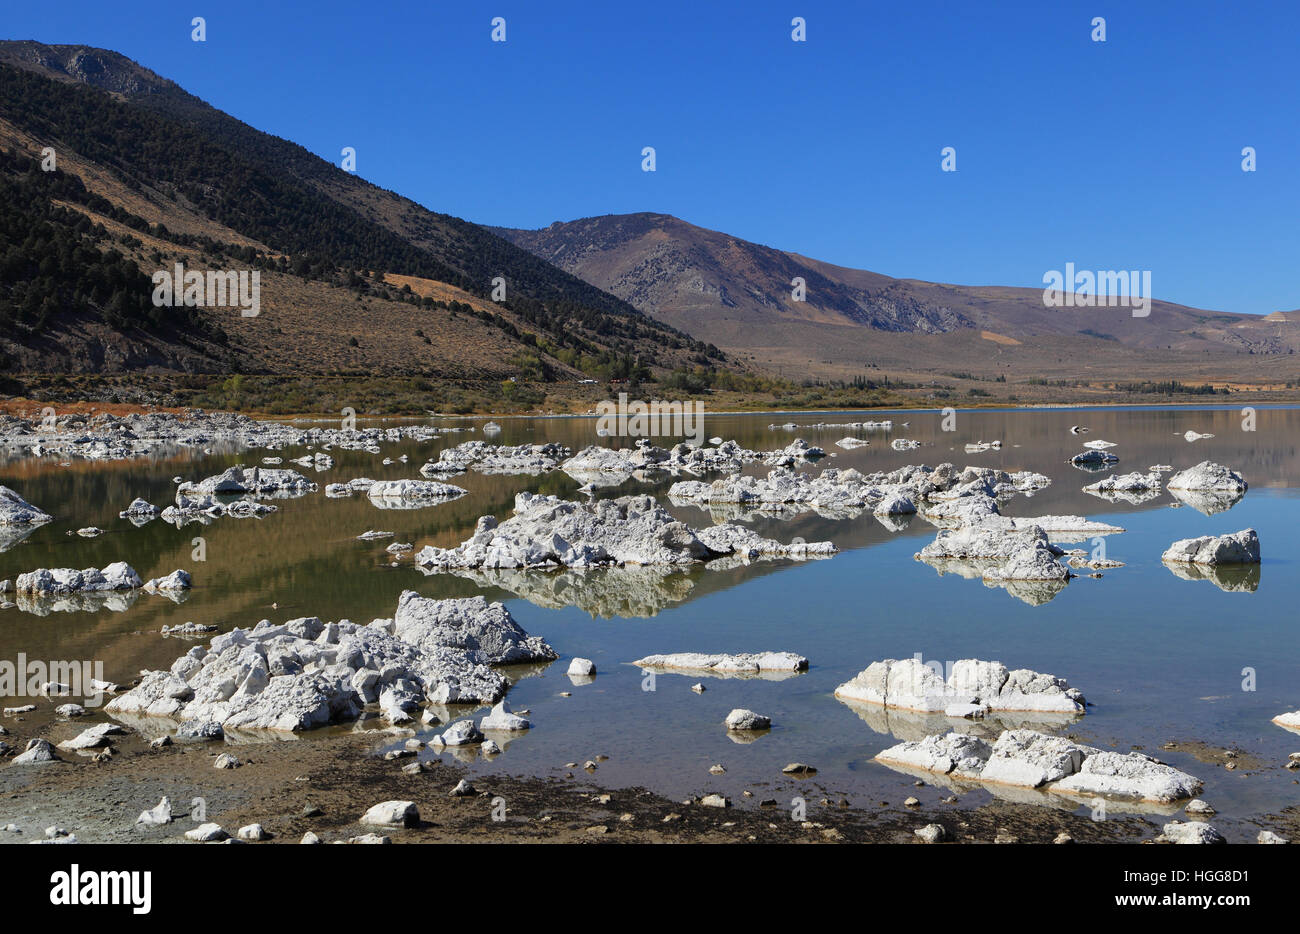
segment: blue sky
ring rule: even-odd
[[[1073,263],[1079,269],[1148,269],[1156,297],[1206,308],[1258,313],[1299,307],[1300,125],[1295,64],[1300,4],[1115,0],[897,4],[795,0],[608,2],[225,2],[97,3],[6,4],[3,36],[117,49],[258,129],[294,140],[338,164],[343,146],[356,147],[358,174],[433,208],[481,223],[533,227],[595,214],[655,211],[842,265],[933,281],[1042,287],[1043,272]],[[191,42],[191,17],[206,17],[207,42]],[[940,171],[941,149],[956,148],[957,172]],[[642,147],[657,149],[657,172],[641,171]],[[492,43],[490,20],[505,17],[507,42]],[[1245,145],[1257,149],[1258,171],[1240,170]],[[1093,17],[1106,17],[1106,42],[1091,41]],[[790,40],[795,15],[807,22],[807,42]]]

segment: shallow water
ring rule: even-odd
[[[34,614],[15,607],[0,611],[0,659],[102,660],[109,680],[128,680],[143,668],[166,667],[191,644],[157,634],[160,627],[192,620],[228,628],[309,615],[363,622],[392,615],[400,591],[505,600],[523,628],[546,638],[563,656],[554,666],[522,674],[509,695],[512,706],[529,708],[535,728],[478,769],[562,775],[565,763],[608,755],[591,779],[611,787],[642,785],[677,796],[715,790],[738,799],[743,788],[781,800],[822,787],[857,804],[948,794],[871,761],[889,744],[949,727],[853,709],[832,697],[834,688],[876,659],[921,656],[926,660],[992,659],[1065,677],[1095,705],[1065,730],[1087,742],[1122,751],[1139,748],[1203,779],[1217,826],[1233,839],[1254,839],[1250,820],[1295,804],[1300,788],[1282,765],[1300,738],[1270,723],[1278,713],[1300,708],[1296,526],[1300,515],[1300,408],[1259,408],[1255,431],[1243,431],[1240,408],[962,411],[953,432],[943,432],[938,411],[709,416],[704,431],[767,451],[801,437],[836,454],[817,465],[873,471],[942,461],[1045,472],[1054,483],[1033,497],[1016,496],[1003,505],[1006,515],[1081,514],[1126,528],[1105,540],[1107,556],[1127,563],[1095,580],[1079,576],[1054,595],[1014,593],[936,570],[912,557],[937,531],[918,517],[896,532],[871,516],[749,518],[760,534],[779,539],[832,540],[842,551],[826,561],[760,562],[734,569],[665,574],[642,569],[559,575],[429,576],[384,552],[392,541],[449,546],[467,538],[480,514],[509,515],[515,492],[531,490],[577,498],[579,482],[557,471],[540,477],[464,474],[450,480],[471,495],[418,510],[379,510],[365,495],[329,500],[322,492],[276,501],[279,511],[262,519],[224,519],[177,528],[157,520],[137,529],[116,515],[137,495],[163,506],[172,499],[173,475],[196,480],[273,453],[287,462],[304,450],[193,453],[128,462],[60,464],[50,457],[0,460],[0,481],[57,518],[0,554],[0,580],[39,567],[82,567],[126,560],[146,579],[186,567],[196,583],[185,603],[143,594],[126,609]],[[1214,460],[1244,473],[1252,489],[1230,509],[1207,516],[1163,494],[1143,504],[1109,503],[1079,490],[1104,475],[1073,468],[1066,460],[1095,438],[1117,442],[1118,473]],[[1242,583],[1183,580],[1161,565],[1160,554],[1175,538],[1257,528],[1265,557],[1258,576]],[[651,682],[628,662],[650,653],[796,651],[812,660],[811,671],[785,680],[728,680],[662,672]],[[313,477],[318,483],[410,477],[440,449],[483,434],[384,447],[383,455],[331,450],[337,466]],[[576,450],[597,440],[593,419],[501,419],[497,444],[558,441]],[[1238,748],[1262,759],[1262,768],[1230,771],[1160,745],[1172,740]],[[748,745],[729,740],[721,720],[738,705],[772,716],[775,728]],[[572,685],[564,673],[572,656],[593,658],[600,674],[589,684]],[[888,433],[809,425],[892,418]],[[799,783],[779,773],[792,760],[815,765],[817,777]],[[599,491],[602,496],[644,491],[665,495],[669,480]],[[671,509],[692,525],[711,524],[709,513],[687,505]],[[868,438],[871,445],[847,452],[833,443],[848,434]],[[966,454],[964,444],[997,439],[1003,449]],[[94,540],[66,534],[92,524],[108,531]],[[962,791],[962,806],[987,801],[988,790]],[[896,453],[888,440],[917,439],[920,449]],[[356,541],[368,529],[393,531],[393,539]],[[1243,669],[1255,670],[1256,690],[1243,691]],[[202,537],[207,560],[194,561],[195,537]],[[1187,443],[1188,429],[1216,436]],[[409,464],[380,464],[405,452]]]

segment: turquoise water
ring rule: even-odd
[[[832,559],[673,574],[615,571],[565,578],[535,574],[488,581],[423,573],[383,552],[391,541],[449,546],[467,537],[480,514],[508,516],[515,491],[529,489],[577,497],[578,482],[558,472],[541,477],[459,476],[469,497],[414,511],[379,510],[363,496],[334,501],[319,493],[277,502],[280,511],[262,520],[224,519],[178,529],[157,521],[138,529],[116,516],[137,495],[165,505],[176,475],[198,480],[233,463],[259,463],[263,451],[62,467],[51,459],[0,462],[0,480],[58,518],[0,555],[0,580],[42,566],[88,566],[126,559],[146,578],[185,567],[196,586],[183,604],[144,594],[127,610],[34,615],[15,608],[0,611],[0,657],[102,659],[109,679],[125,680],[144,667],[166,667],[188,644],[156,634],[160,626],[192,620],[229,627],[305,615],[361,621],[391,615],[403,588],[431,596],[483,595],[505,601],[523,628],[546,637],[563,660],[519,679],[509,694],[512,706],[528,708],[535,727],[478,770],[562,774],[566,763],[607,755],[591,780],[613,787],[643,785],[677,796],[707,791],[777,797],[816,787],[859,804],[948,794],[870,761],[914,728],[863,715],[832,697],[833,689],[876,659],[921,656],[926,660],[992,659],[1065,677],[1095,705],[1068,730],[1087,742],[1124,751],[1137,747],[1203,779],[1221,831],[1251,839],[1250,820],[1295,804],[1300,787],[1282,765],[1300,738],[1270,723],[1271,717],[1300,707],[1300,640],[1296,636],[1300,409],[1259,409],[1255,431],[1243,431],[1239,408],[960,411],[955,432],[943,432],[939,412],[708,416],[704,430],[754,448],[774,450],[799,436],[838,455],[819,464],[871,471],[941,461],[1043,472],[1053,484],[1034,497],[1016,496],[1003,509],[1009,515],[1076,513],[1126,528],[1106,540],[1107,556],[1126,563],[1096,579],[1079,576],[1041,606],[913,560],[937,530],[919,518],[893,532],[867,513],[855,518],[752,518],[756,530],[775,539],[833,540],[842,551]],[[1251,491],[1229,510],[1208,517],[1163,495],[1140,505],[1108,503],[1079,490],[1100,477],[1067,464],[1086,439],[1116,441],[1120,472],[1216,460],[1246,475]],[[1175,538],[1258,529],[1264,558],[1255,589],[1227,593],[1208,581],[1181,580],[1160,563],[1160,554]],[[783,681],[732,680],[660,673],[651,685],[629,662],[650,653],[794,651],[811,659],[811,671]],[[382,455],[332,450],[336,468],[316,475],[317,482],[410,477],[441,448],[481,434],[459,434],[434,443],[387,446]],[[598,441],[592,419],[499,419],[502,444],[555,440],[576,448]],[[1230,771],[1160,745],[1198,741],[1260,757],[1261,767]],[[721,724],[727,712],[739,705],[772,716],[775,728],[750,744],[734,743]],[[572,656],[593,658],[600,673],[591,684],[572,685],[564,672]],[[808,426],[892,417],[892,433]],[[810,782],[785,779],[779,769],[796,760],[820,770]],[[674,513],[694,526],[711,523],[704,510],[672,506]],[[868,447],[844,452],[833,441],[851,434],[872,440]],[[666,493],[668,481],[600,491]],[[997,439],[1003,449],[966,455],[963,444]],[[895,452],[887,444],[895,436],[921,441],[919,450]],[[65,533],[89,524],[109,531],[89,541]],[[395,539],[355,541],[367,528],[394,531]],[[192,561],[194,536],[203,536],[207,561]],[[963,806],[988,800],[988,790],[962,794]],[[1189,428],[1215,436],[1189,444],[1182,436]],[[1243,691],[1243,669],[1254,669],[1256,691]],[[411,461],[384,468],[380,459],[403,454]],[[802,426],[793,432],[768,426],[787,421]],[[274,451],[287,462],[302,451]]]

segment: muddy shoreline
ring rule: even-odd
[[[204,821],[214,821],[233,836],[240,827],[259,822],[272,836],[266,843],[298,844],[309,831],[328,844],[376,831],[396,843],[520,842],[753,843],[921,843],[913,831],[933,822],[944,826],[949,841],[960,843],[1052,843],[1064,832],[1076,843],[1148,842],[1159,830],[1159,823],[1131,815],[1096,822],[1081,814],[993,801],[975,807],[944,803],[945,791],[925,784],[913,789],[927,800],[912,808],[898,801],[848,800],[810,777],[773,792],[766,781],[753,784],[753,797],[739,797],[723,808],[702,805],[706,782],[693,799],[673,800],[641,788],[605,789],[588,782],[581,767],[566,769],[561,778],[479,774],[428,754],[386,760],[379,751],[403,739],[400,734],[380,730],[266,744],[186,743],[153,750],[138,736],[127,737],[105,761],[65,752],[62,761],[41,766],[0,768],[0,828],[13,822],[21,832],[0,832],[0,843],[28,843],[44,836],[46,827],[61,826],[85,843],[185,843],[184,833]],[[419,807],[420,823],[412,828],[376,830],[359,822],[370,806],[387,800],[410,800]],[[154,807],[164,795],[171,799],[175,820],[157,828],[135,823],[141,811]],[[1285,834],[1300,825],[1300,812],[1260,822]],[[806,801],[806,821],[794,820],[787,797],[790,786]],[[233,754],[243,763],[230,771],[213,768],[216,755]],[[456,798],[448,793],[466,777],[476,793]],[[28,736],[10,719],[10,737],[25,741]],[[423,761],[424,769],[411,775],[402,767]]]

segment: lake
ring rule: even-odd
[[[675,796],[712,791],[738,798],[744,788],[782,798],[815,787],[856,805],[917,793],[911,777],[871,761],[882,748],[951,726],[853,708],[835,699],[833,689],[877,659],[921,656],[924,660],[993,659],[1065,678],[1092,702],[1085,717],[1052,727],[1103,748],[1142,750],[1204,780],[1203,797],[1219,810],[1214,824],[1232,840],[1254,839],[1252,820],[1295,804],[1298,785],[1283,765],[1300,738],[1269,721],[1300,706],[1296,527],[1300,522],[1300,407],[1260,407],[1247,431],[1240,407],[960,410],[948,432],[938,411],[709,415],[704,432],[767,451],[801,438],[834,454],[803,470],[853,467],[866,472],[945,462],[1044,473],[1053,483],[1033,496],[1015,495],[1002,509],[1008,515],[1078,514],[1125,528],[1104,540],[1106,555],[1126,566],[1074,579],[1045,599],[940,571],[912,557],[937,531],[920,517],[887,525],[867,511],[855,517],[749,515],[743,520],[767,538],[835,542],[840,553],[815,562],[758,561],[736,568],[661,572],[645,569],[544,573],[428,574],[384,551],[393,541],[449,547],[469,537],[480,515],[510,516],[514,495],[527,489],[579,500],[581,483],[558,470],[539,476],[491,476],[471,471],[449,479],[470,495],[411,511],[378,508],[364,495],[334,500],[320,492],[274,501],[279,511],[260,519],[224,518],[177,528],[158,519],[138,528],[117,515],[137,496],[163,506],[174,499],[174,476],[196,481],[236,464],[256,465],[269,452],[180,449],[133,461],[90,462],[3,455],[0,481],[57,518],[0,553],[0,580],[41,567],[88,567],[126,560],[146,579],[187,568],[195,585],[183,603],[146,593],[116,609],[38,614],[14,607],[0,611],[0,659],[102,659],[108,680],[129,681],[142,669],[167,667],[193,643],[159,635],[160,627],[192,621],[229,628],[307,616],[363,622],[392,615],[403,589],[434,597],[482,595],[505,602],[523,628],[553,644],[562,660],[515,675],[509,703],[529,710],[534,727],[489,761],[461,749],[476,770],[553,776],[597,755],[608,756],[591,780],[611,788],[638,785]],[[1120,474],[1162,464],[1181,470],[1208,458],[1244,474],[1251,490],[1231,508],[1207,516],[1163,493],[1143,503],[1109,502],[1080,490],[1103,476],[1070,465],[1085,440],[1114,441]],[[726,679],[662,673],[651,679],[628,663],[650,653],[794,651],[811,659],[810,671],[785,679]],[[1161,564],[1160,554],[1176,539],[1249,528],[1258,530],[1264,559],[1257,574],[1224,575],[1221,581],[1183,579]],[[385,446],[382,454],[332,449],[333,469],[305,472],[318,483],[411,477],[442,448],[484,436],[477,432]],[[501,419],[495,443],[627,444],[598,436],[592,418]],[[713,524],[707,510],[667,503],[668,478],[596,490],[598,497],[652,492],[693,527]],[[730,739],[721,721],[736,706],[772,716],[774,729],[749,743]],[[589,684],[573,684],[564,672],[573,656],[592,658],[599,672]],[[816,779],[802,783],[781,776],[781,766],[797,760],[817,767]],[[1230,771],[1195,745],[1240,750],[1241,767]],[[890,431],[825,426],[868,419],[893,419]],[[989,800],[989,789],[962,789],[962,807]],[[996,440],[1002,448],[967,454],[965,444]],[[67,534],[88,525],[107,530],[92,540]],[[834,444],[848,435],[871,442],[850,451]],[[359,541],[366,530],[392,531],[394,538]],[[892,450],[894,437],[920,442],[916,450]],[[287,462],[306,450],[274,451]],[[1187,442],[1187,430],[1214,436]],[[436,420],[480,428],[480,421]]]

